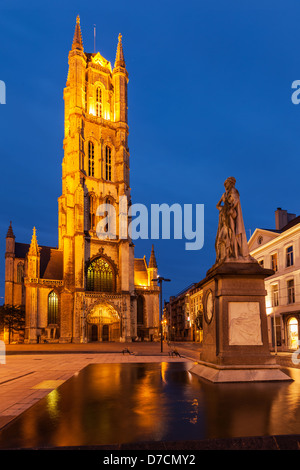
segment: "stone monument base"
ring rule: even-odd
[[[213,364],[199,361],[198,363],[193,365],[193,367],[189,370],[191,373],[211,382],[216,383],[258,382],[277,381],[292,381],[291,377],[281,371],[278,365],[270,365],[262,366],[264,365],[242,366],[220,366]]]
[[[274,381],[293,380],[282,371],[271,354],[269,349],[265,297],[266,293],[264,279],[273,273],[273,270],[264,269],[254,259],[248,258],[235,261],[226,261],[215,266],[207,272],[207,277],[197,285],[203,290],[203,341],[199,361],[190,371],[195,374],[214,383]]]

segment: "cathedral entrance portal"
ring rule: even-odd
[[[108,324],[104,324],[102,328],[102,341],[108,341],[109,339],[109,326]]]
[[[97,325],[93,324],[92,326],[91,324],[91,341],[98,341],[98,329]]]
[[[101,303],[93,307],[93,308],[87,316],[87,338],[89,342],[94,341],[120,341],[120,318],[118,313],[110,304]]]

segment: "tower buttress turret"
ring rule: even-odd
[[[148,282],[151,287],[155,287],[157,286],[157,282],[153,280],[157,278],[157,274],[158,272],[156,259],[154,251],[154,247],[152,244],[152,248],[149,262],[148,271]]]
[[[5,305],[13,305],[13,300],[14,278],[14,270],[15,248],[15,235],[14,235],[11,222],[10,223],[6,237],[6,241],[5,264]]]
[[[119,33],[117,50],[115,63],[113,71],[113,79],[115,90],[115,121],[128,124],[128,111],[127,94],[128,74],[125,63],[122,41],[122,35]]]
[[[38,245],[36,234],[36,229],[34,226],[33,231],[33,233],[30,246],[27,255],[28,270],[27,273],[28,278],[34,279],[38,279],[40,276],[40,249]]]

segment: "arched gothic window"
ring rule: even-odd
[[[22,262],[19,262],[17,266],[17,282],[19,283],[23,282],[24,272],[24,267]]]
[[[87,272],[87,291],[110,292],[114,290],[114,274],[111,266],[107,263],[105,259],[101,258],[97,258],[96,260],[92,261],[88,267]]]
[[[113,180],[112,179],[112,173],[111,154],[111,148],[108,146],[106,146],[105,157],[105,179],[109,181]]]
[[[89,141],[88,146],[88,175],[90,176],[94,176],[94,146],[93,142]]]
[[[58,322],[58,295],[53,291],[51,291],[48,296],[48,324],[57,324]]]
[[[96,116],[101,117],[102,117],[102,91],[101,87],[97,87],[96,92]]]

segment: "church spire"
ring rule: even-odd
[[[9,253],[11,255],[9,256],[14,256],[15,250],[15,236],[12,227],[12,223],[10,222],[6,237],[6,255],[7,257]]]
[[[27,256],[28,264],[28,268],[27,273],[29,278],[34,279],[38,279],[40,276],[40,249],[38,245],[36,234],[36,229],[35,226],[33,229],[33,233],[30,246],[28,252]]]
[[[78,49],[83,51],[83,46],[81,30],[80,25],[80,19],[79,15],[77,15],[76,22],[75,30],[72,47],[72,51],[74,49]]]
[[[35,255],[35,256],[39,255],[39,248],[36,235],[36,229],[34,226],[33,231],[33,233],[30,246],[29,248],[29,252],[27,252],[31,255]]]
[[[123,49],[122,42],[122,36],[123,35],[119,34],[118,39],[117,54],[116,52],[115,67],[121,66],[119,67],[125,67],[125,62]]]
[[[151,255],[150,257],[149,264],[149,268],[157,268],[157,264],[155,255],[154,250],[154,246],[152,245]]]
[[[13,232],[12,226],[12,222],[10,220],[10,223],[6,237],[7,238],[15,238],[15,236]]]

